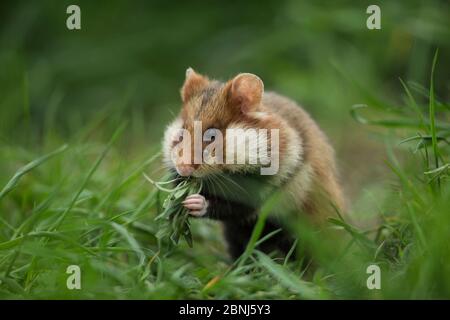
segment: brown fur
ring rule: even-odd
[[[296,208],[306,212],[313,216],[320,216],[320,220],[334,211],[333,205],[342,211],[344,207],[344,201],[341,189],[338,182],[333,150],[324,134],[306,111],[290,100],[273,93],[263,93],[263,83],[259,84],[260,79],[252,75],[246,77],[241,75],[225,83],[211,81],[207,78],[196,73],[191,68],[182,89],[183,106],[181,116],[185,128],[189,130],[193,137],[193,124],[195,120],[201,120],[203,125],[203,131],[210,127],[220,129],[223,133],[225,139],[225,129],[231,125],[237,123],[243,127],[251,128],[280,129],[280,161],[283,162],[286,149],[293,143],[301,144],[303,150],[301,167],[310,166],[311,171],[306,174],[309,181],[307,190],[295,190],[296,186],[295,179],[306,179],[298,173],[293,175],[293,181],[288,182],[286,187],[290,190]],[[290,141],[287,131],[292,129],[299,134],[299,141]],[[298,181],[300,185],[305,185],[306,181]],[[302,168],[294,168],[298,171]],[[259,113],[256,117],[255,112]]]
[[[342,212],[345,208],[345,203],[342,191],[338,181],[338,176],[335,161],[334,151],[325,135],[308,113],[291,100],[273,93],[268,93],[263,100],[263,104],[270,107],[270,109],[288,122],[300,135],[302,142],[303,150],[303,164],[309,164],[312,169],[311,175],[312,180],[311,189],[303,199],[297,203],[305,212],[314,215],[320,215],[322,219],[335,211],[329,204],[335,205]]]

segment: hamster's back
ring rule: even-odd
[[[263,105],[271,111],[282,118],[298,133],[300,138],[298,142],[302,145],[302,164],[292,178],[286,185],[286,190],[291,196],[297,208],[315,217],[320,219],[334,212],[334,206],[342,211],[344,208],[344,200],[341,188],[338,182],[338,176],[335,161],[334,151],[329,142],[326,136],[317,124],[305,110],[292,100],[272,92],[266,92],[263,97]]]

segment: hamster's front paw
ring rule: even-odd
[[[183,206],[189,210],[189,214],[198,217],[200,217],[206,214],[208,205],[208,201],[205,198],[205,197],[199,194],[194,194],[186,197],[184,201],[182,202]]]

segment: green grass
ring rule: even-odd
[[[162,211],[163,191],[178,192],[156,187],[145,180],[143,174],[161,175],[158,153],[154,152],[133,161],[126,161],[116,147],[127,127],[120,126],[103,147],[84,138],[40,157],[16,147],[4,147],[0,150],[10,161],[28,163],[18,169],[0,193],[0,203],[2,210],[0,240],[0,293],[3,298],[197,298],[325,299],[331,298],[450,298],[449,258],[450,198],[448,160],[448,130],[436,129],[435,118],[436,102],[431,81],[429,105],[429,124],[416,125],[417,134],[398,145],[390,146],[388,165],[397,178],[383,186],[392,189],[388,202],[380,204],[380,222],[373,230],[363,230],[351,225],[338,214],[328,222],[331,229],[339,229],[337,239],[332,231],[318,233],[305,222],[298,224],[300,248],[306,248],[314,258],[314,268],[302,261],[275,258],[258,251],[258,244],[269,239],[258,240],[267,215],[277,202],[276,194],[267,201],[245,253],[236,263],[228,261],[217,223],[199,219],[192,220],[193,249],[182,241],[176,246],[170,245],[171,240],[160,236],[161,226],[154,218]],[[369,291],[365,286],[366,267],[374,262],[382,267],[382,290]],[[82,289],[70,291],[66,287],[66,268],[73,264],[80,265],[82,273]],[[416,115],[418,106],[406,85],[409,104],[397,121],[422,119]],[[405,143],[417,143],[409,159],[400,164],[393,151]],[[362,118],[353,111],[357,120]]]

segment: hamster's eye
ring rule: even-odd
[[[208,128],[205,132],[203,137],[209,141],[214,141],[215,139],[218,134],[219,130],[215,128]]]
[[[184,134],[181,132],[180,131],[177,135],[175,140],[177,141],[175,142],[182,142],[184,138]]]
[[[182,134],[177,134],[174,138],[172,142],[172,146],[175,146],[182,142],[184,138],[184,135]]]

